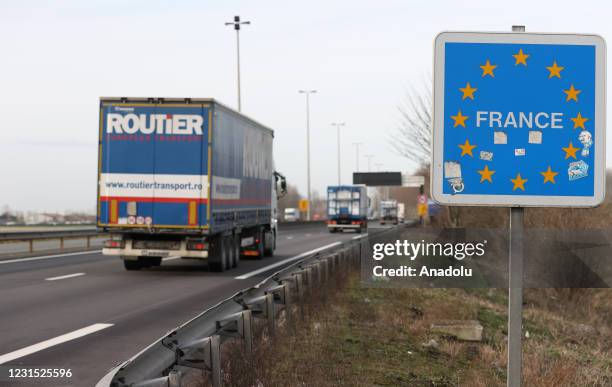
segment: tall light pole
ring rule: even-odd
[[[355,142],[351,144],[356,147],[356,168],[355,172],[359,172],[359,147],[364,144],[360,142]]]
[[[370,154],[371,155],[365,155],[364,157],[368,159],[368,172],[371,172],[371,159],[375,156]]]
[[[337,131],[337,159],[338,179],[338,185],[341,185],[341,165],[340,144],[340,127],[345,126],[344,122],[340,123],[332,123],[331,125],[336,127]]]
[[[233,25],[236,32],[237,61],[237,89],[238,107],[238,111],[241,112],[241,94],[240,71],[240,48],[239,33],[241,25],[249,25],[251,21],[241,21],[239,16],[234,16],[234,21],[225,23],[226,26]]]
[[[307,150],[307,198],[308,202],[307,215],[307,221],[311,221],[311,187],[310,164],[310,111],[309,98],[310,94],[316,93],[316,90],[298,90],[299,93],[306,95],[306,126],[307,134],[306,138]]]

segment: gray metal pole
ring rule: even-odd
[[[238,111],[241,112],[241,89],[240,68],[240,50],[239,33],[239,29],[236,29],[237,54],[237,84],[238,106]]]
[[[310,120],[309,99],[310,91],[306,91],[306,105],[307,115],[306,119],[307,133],[307,198],[308,202],[307,215],[307,221],[311,220],[311,186],[310,163]]]
[[[508,326],[508,349],[507,382],[507,387],[520,387],[522,376],[522,319],[523,299],[524,247],[524,209],[521,207],[512,207],[510,211],[509,282]],[[512,26],[512,32],[525,32],[525,26]]]
[[[337,159],[338,179],[338,185],[341,185],[341,165],[340,146],[340,126],[342,125],[336,125],[337,133]]]
[[[523,291],[523,258],[524,251],[523,238],[523,232],[524,208],[510,208],[510,240],[509,263],[509,278],[508,333],[508,359],[507,382],[507,387],[521,387],[522,363],[522,313]]]

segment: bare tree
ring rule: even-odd
[[[400,122],[398,128],[391,134],[390,143],[393,150],[400,155],[414,162],[419,166],[429,165],[430,161],[431,143],[432,113],[432,94],[430,86],[425,83],[420,90],[413,87],[407,93],[405,102],[398,107],[400,115]]]

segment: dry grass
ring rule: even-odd
[[[260,334],[254,355],[245,358],[239,343],[224,346],[225,384],[232,386],[504,386],[506,376],[506,339],[505,290],[419,289],[369,289],[360,287],[358,276],[353,272],[349,278],[336,278],[334,289],[324,301],[322,293],[314,294],[304,309],[304,316],[292,324],[284,324],[274,337]],[[524,366],[523,383],[527,386],[612,386],[612,346],[610,342],[612,307],[612,291],[605,289],[590,289],[585,291],[553,290],[530,290],[526,292],[525,329],[530,335],[524,342]],[[460,342],[430,331],[430,323],[449,319],[478,319],[484,327],[484,337],[481,343]],[[426,348],[421,345],[433,339],[437,341],[438,348]]]

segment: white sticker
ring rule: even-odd
[[[153,217],[147,216],[145,219],[145,224],[150,225],[153,223],[152,218]]]
[[[495,131],[494,134],[494,144],[507,144],[507,135],[505,132],[501,131]]]
[[[525,156],[526,152],[524,148],[518,148],[520,149],[515,149],[515,156]]]
[[[480,159],[483,160],[488,161],[492,161],[493,157],[493,152],[485,151],[480,151]]]
[[[145,220],[143,216],[138,216],[136,222],[140,225],[144,224]]]
[[[118,218],[118,224],[128,224],[128,219],[125,217],[122,217]]]
[[[531,144],[541,144],[542,142],[542,131],[529,131],[529,137],[528,142]]]
[[[452,161],[448,161],[444,163],[445,178],[449,179],[454,178],[461,178],[461,166],[458,162]]]
[[[136,217],[134,216],[129,216],[127,219],[128,224],[132,225],[136,223]]]

